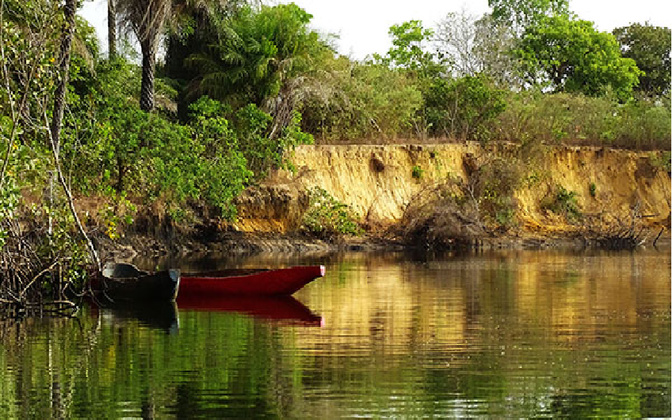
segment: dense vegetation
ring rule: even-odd
[[[670,29],[636,24],[606,34],[570,12],[567,0],[490,1],[494,13],[477,18],[451,13],[433,30],[414,20],[391,26],[392,49],[359,62],[337,54],[331,40],[310,29],[311,15],[292,3],[268,6],[241,0],[196,3],[165,0],[109,0],[109,21],[128,29],[128,39],[118,40],[111,30],[107,56],[101,54],[92,26],[74,15],[76,2],[0,0],[0,241],[1,299],[23,302],[46,286],[57,298],[67,286],[54,287],[53,279],[72,281],[81,289],[84,267],[97,259],[87,234],[115,238],[142,215],[155,225],[193,224],[202,219],[235,218],[234,198],[246,187],[264,177],[271,168],[282,166],[294,146],[314,142],[391,142],[400,138],[582,144],[670,150]],[[496,214],[508,211],[501,202],[492,206]],[[156,63],[161,42],[166,55]],[[140,45],[140,58],[129,44]],[[78,196],[79,217],[72,202]]]

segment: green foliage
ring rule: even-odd
[[[286,153],[294,149],[299,144],[313,144],[312,135],[304,133],[300,128],[301,120],[301,114],[294,110],[289,123],[284,129],[280,136],[276,138],[269,138],[269,126],[273,119],[270,115],[261,110],[255,104],[248,104],[236,113],[234,119],[242,153],[247,159],[249,168],[253,171],[257,180],[265,177],[269,169],[276,167],[287,167]]]
[[[649,95],[665,95],[670,93],[671,73],[671,28],[654,26],[647,24],[634,23],[628,26],[614,29],[613,33],[620,45],[622,56],[635,60],[637,67],[644,73],[639,76],[639,84],[635,89]]]
[[[421,20],[411,20],[398,25],[391,26],[389,30],[389,34],[392,39],[393,48],[392,46],[385,57],[375,56],[376,60],[386,65],[412,70],[419,70],[431,63],[433,59],[433,55],[425,51],[423,43],[430,39],[434,34],[433,30],[423,28]]]
[[[479,210],[482,216],[504,227],[510,227],[514,221],[515,211],[517,206],[514,197],[515,190],[521,184],[524,168],[517,157],[511,156],[508,160],[500,157],[488,161],[481,165],[476,173],[472,175],[474,184],[474,194],[479,203]]]
[[[565,14],[542,18],[526,29],[514,53],[521,61],[528,82],[536,86],[549,87],[558,92],[574,92],[594,96],[604,95],[610,88],[622,102],[631,97],[633,88],[638,82],[638,77],[641,73],[634,60],[621,57],[620,50],[613,35],[595,30],[592,22],[572,19]]]
[[[12,219],[15,211],[19,203],[20,195],[20,191],[14,178],[7,174],[3,180],[2,186],[0,189],[0,251],[5,244],[8,237],[8,233],[5,227],[6,225],[4,222]]]
[[[616,98],[607,96],[597,98],[576,94],[544,94],[537,92],[522,92],[508,97],[507,109],[497,117],[493,124],[497,139],[522,143],[534,142],[547,143],[584,144],[641,149],[669,149],[670,129],[670,113],[669,102],[661,104],[648,100],[632,100],[622,105]]]
[[[649,156],[650,163],[655,167],[664,169],[669,174],[672,170],[672,155],[670,151],[666,150],[667,151],[656,152],[652,152]]]
[[[349,208],[348,206],[338,201],[325,190],[319,187],[316,187],[308,191],[309,195],[309,205],[303,219],[303,228],[309,233],[315,236],[325,239],[330,239],[343,235],[358,235],[362,234],[362,230],[356,221],[357,217]]]
[[[551,199],[542,203],[542,208],[549,210],[564,217],[571,222],[579,222],[583,216],[577,202],[577,192],[567,190],[561,186],[557,186],[556,190]]]
[[[436,79],[426,95],[426,118],[433,134],[463,139],[472,139],[487,140],[490,136],[490,124],[506,107],[506,92],[493,86],[486,76],[467,76],[450,81],[442,79]]]
[[[589,193],[591,197],[595,198],[596,196],[596,188],[597,188],[595,183],[593,182],[592,181],[589,185]]]
[[[202,199],[219,210],[224,218],[230,219],[235,216],[235,208],[231,202],[241,192],[251,176],[251,172],[247,169],[246,160],[238,148],[235,135],[229,128],[228,121],[220,116],[199,113],[197,105],[192,114],[192,120],[190,126],[181,126],[164,122],[156,124],[154,135],[162,139],[154,147],[143,150],[144,157],[151,163],[150,172],[153,178],[154,194],[171,204],[170,209],[180,214],[186,201]]]
[[[236,135],[225,116],[229,108],[206,98],[192,106],[189,124],[183,125],[171,122],[159,114],[149,114],[140,110],[136,102],[129,100],[138,85],[138,75],[125,63],[120,61],[112,63],[104,63],[99,70],[97,79],[81,94],[89,98],[88,107],[81,107],[85,117],[72,122],[73,126],[87,129],[86,136],[70,139],[74,143],[83,143],[80,148],[70,147],[65,152],[74,154],[66,159],[77,169],[75,181],[83,190],[111,194],[108,189],[113,188],[117,193],[143,197],[146,204],[161,201],[172,217],[183,217],[188,203],[201,199],[219,210],[222,216],[230,218],[236,214],[231,201],[244,187],[252,176],[239,149]]]
[[[229,101],[237,108],[250,103],[262,106],[265,100],[277,96],[287,81],[311,68],[313,59],[327,48],[320,39],[317,33],[309,30],[308,25],[312,16],[294,4],[282,4],[273,7],[263,6],[257,11],[251,7],[244,7],[230,22],[225,34],[214,34],[213,39],[209,40],[207,49],[188,58],[186,63],[196,70],[196,77],[192,79],[190,89],[200,95],[206,94],[216,99]]]
[[[412,169],[412,173],[411,174],[413,178],[418,180],[422,179],[424,174],[424,170],[419,166],[418,165],[414,165]]]
[[[393,70],[383,65],[370,63],[366,64],[353,63],[344,58],[329,61],[327,70],[321,73],[307,91],[301,106],[301,111],[303,118],[302,128],[320,138],[331,140],[373,138],[393,138],[413,133],[418,113],[422,106],[422,93],[414,83],[412,76],[406,73]]]
[[[561,15],[569,15],[569,4],[568,0],[488,0],[488,4],[492,9],[492,17],[498,22],[504,25],[511,26],[517,30],[526,28],[534,24],[546,16]]]
[[[131,105],[122,112],[115,112],[101,127],[99,141],[96,145],[101,152],[98,159],[102,164],[103,181],[109,180],[119,194],[127,192],[133,195],[142,195],[147,203],[159,200],[165,204],[168,212],[175,217],[183,215],[185,205],[191,201],[202,199],[210,205],[218,209],[223,217],[231,218],[236,214],[232,201],[247,183],[251,175],[246,166],[246,160],[239,150],[235,133],[230,129],[228,121],[222,116],[219,104],[206,100],[193,105],[190,125],[181,125],[169,122],[158,114],[148,114]]]

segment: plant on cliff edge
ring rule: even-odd
[[[577,201],[577,193],[574,191],[569,191],[562,186],[558,186],[556,191],[550,201],[542,203],[542,208],[563,216],[570,222],[575,222],[580,220],[583,216]]]
[[[325,239],[330,239],[344,234],[353,235],[360,235],[363,231],[356,221],[357,217],[346,204],[339,201],[332,196],[325,190],[319,187],[314,187],[308,191],[309,197],[309,206],[303,218],[303,226],[304,230],[313,235]]]
[[[419,180],[422,179],[423,175],[424,175],[424,171],[420,166],[416,165],[412,167],[412,177]]]

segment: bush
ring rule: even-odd
[[[422,179],[423,175],[424,175],[424,171],[420,166],[416,165],[412,167],[412,174],[411,174],[413,178],[418,180]]]
[[[557,186],[556,190],[551,199],[544,202],[542,202],[542,208],[562,216],[571,222],[577,222],[581,220],[583,216],[578,205],[576,197],[577,197],[577,193],[573,191],[569,191],[561,186]]]
[[[657,152],[650,152],[649,159],[652,166],[664,169],[669,174],[672,169],[672,153],[668,150],[669,151],[664,151],[656,153]]]
[[[475,185],[476,198],[480,203],[480,213],[490,222],[502,227],[509,227],[513,225],[516,207],[517,205],[513,195],[517,187],[521,184],[523,169],[517,158],[512,156],[507,161],[502,157],[495,158],[481,164],[476,173],[472,174],[472,181]]]
[[[477,76],[468,76],[449,81],[441,78],[435,78],[425,97],[426,108],[425,113],[428,126],[433,134],[462,139],[490,140],[491,136],[491,121],[506,109],[505,91],[495,88],[487,77],[481,75]]]
[[[263,179],[271,168],[287,167],[286,153],[291,152],[297,145],[314,143],[313,136],[304,132],[300,129],[302,116],[298,111],[293,111],[288,124],[277,137],[271,138],[269,134],[269,127],[273,120],[271,116],[253,104],[249,104],[236,112],[234,120],[241,151],[247,160],[249,169],[253,172],[256,179]]]
[[[509,106],[497,119],[497,133],[500,140],[524,143],[531,141],[553,144],[564,144],[606,146],[639,149],[669,149],[670,129],[670,110],[668,105],[644,99],[632,100],[622,104],[609,95],[595,98],[576,94],[559,93],[555,94],[544,94],[537,92],[522,92],[509,99]]]
[[[408,75],[381,65],[352,63],[345,59],[331,61],[329,68],[322,72],[306,90],[306,96],[301,106],[301,112],[304,118],[302,128],[320,138],[327,140],[344,140],[370,138],[393,138],[411,135],[415,132],[415,120],[422,105],[422,94],[414,84],[414,80]]]
[[[309,191],[309,206],[303,218],[303,226],[304,230],[313,235],[325,239],[331,239],[343,235],[358,235],[362,234],[362,230],[356,221],[357,215],[350,210],[348,206],[338,201],[325,190],[319,187],[315,187]]]

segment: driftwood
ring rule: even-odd
[[[584,228],[580,234],[585,246],[611,250],[633,250],[643,245],[649,238],[650,230],[641,223],[643,219],[650,216],[641,214],[639,210],[639,205],[636,204],[632,209],[629,220],[625,221],[619,218],[605,226],[599,217],[595,220],[589,218],[584,221]],[[663,232],[663,228],[655,239],[654,245]]]

